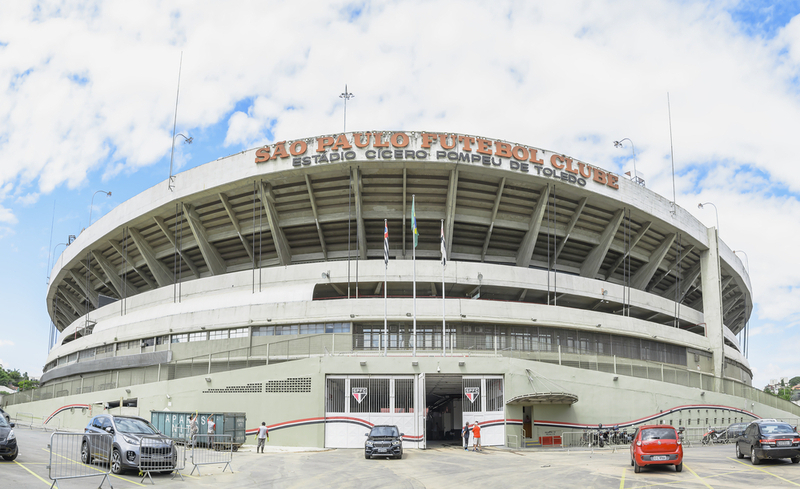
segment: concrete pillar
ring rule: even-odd
[[[715,228],[708,228],[707,232],[708,236],[709,249],[701,253],[701,280],[704,320],[706,324],[706,333],[712,349],[715,384],[715,391],[721,391],[724,356],[724,343],[721,283],[721,272],[720,267],[718,233]]]

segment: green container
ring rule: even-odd
[[[198,413],[198,435],[197,442],[203,444],[207,444],[207,419],[209,415],[213,414],[216,425],[216,434],[224,434],[231,435],[232,443],[237,446],[244,444],[246,440],[246,413],[202,413]],[[157,411],[151,411],[151,423],[162,433],[172,438],[189,442],[191,437],[190,428],[190,420],[195,412]]]

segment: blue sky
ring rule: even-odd
[[[732,249],[746,251],[755,294],[750,356],[758,387],[775,377],[800,375],[800,362],[793,345],[800,343],[800,265],[793,259],[800,236],[800,184],[795,145],[800,128],[800,2],[672,1],[521,2],[507,1],[262,2],[253,4],[144,0],[140,2],[7,2],[0,5],[0,248],[0,306],[5,313],[0,326],[0,364],[38,375],[46,357],[49,321],[44,306],[49,253],[88,224],[92,197],[98,189],[113,192],[94,196],[93,221],[135,194],[167,180],[179,59],[183,53],[178,131],[195,139],[192,145],[175,144],[175,166],[181,171],[264,143],[340,131],[342,123],[341,93],[346,83],[355,96],[348,105],[348,129],[431,130],[478,134],[556,150],[619,173],[633,169],[629,147],[614,149],[613,141],[628,137],[636,143],[637,169],[651,189],[669,198],[673,195],[667,93],[670,98],[678,203],[708,225],[716,223],[712,209],[696,209],[699,202],[714,202],[719,210],[720,235]]]

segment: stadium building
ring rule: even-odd
[[[47,311],[60,334],[46,361],[41,388],[3,398],[9,413],[31,413],[61,427],[82,428],[97,411],[134,412],[149,419],[151,411],[246,412],[250,430],[266,420],[276,445],[362,447],[368,425],[398,424],[410,449],[457,437],[463,422],[481,422],[485,445],[527,446],[551,443],[559,434],[603,424],[630,427],[652,420],[687,427],[717,426],[758,417],[798,417],[800,407],[751,388],[752,373],[741,347],[753,305],[749,277],[741,261],[719,237],[682,208],[636,182],[563,154],[507,141],[448,133],[378,131],[329,135],[282,142],[219,159],[183,173],[124,202],[81,233],[56,262],[47,293]]]

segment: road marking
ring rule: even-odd
[[[714,489],[712,487],[707,483],[699,476],[689,467],[684,463],[683,462],[684,467],[688,470],[702,483],[707,487],[710,489]]]
[[[626,472],[626,468],[623,468],[621,481],[620,484],[620,489],[624,489],[625,477]]]
[[[16,461],[14,461],[15,464],[21,467],[40,480],[49,486],[51,484],[25,466]]]
[[[800,484],[797,483],[784,478],[767,471],[761,468],[747,464],[737,459],[731,458],[733,457],[728,457],[729,459],[734,461],[742,465],[751,469],[758,470],[762,472],[777,478],[790,484],[800,487]]]

